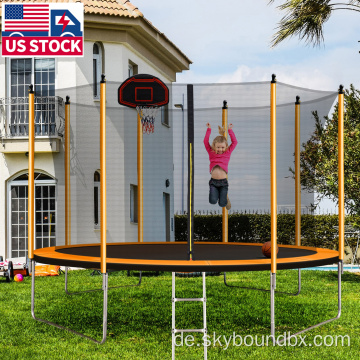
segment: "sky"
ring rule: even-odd
[[[360,42],[360,13],[344,10],[335,11],[324,27],[324,44],[319,47],[313,47],[295,37],[280,43],[276,48],[271,48],[270,43],[279,21],[284,14],[275,7],[284,2],[279,0],[270,5],[267,0],[230,0],[224,1],[211,0],[131,0],[154,26],[166,35],[193,63],[188,70],[177,75],[177,83],[212,83],[270,81],[272,72],[276,74],[278,81],[296,86],[320,90],[337,91],[341,83],[347,88],[351,83],[360,89]]]

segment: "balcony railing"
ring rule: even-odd
[[[34,101],[35,115],[35,137],[54,137],[63,136],[64,130],[65,107],[63,98],[56,96],[48,96],[44,97],[35,97]],[[6,139],[4,138],[28,137],[29,115],[28,113],[29,109],[28,97],[10,97],[8,98],[0,98],[0,138]]]

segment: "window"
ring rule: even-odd
[[[44,135],[55,134],[56,127],[55,114],[55,101],[38,101],[37,97],[55,97],[55,59],[35,59],[34,64],[34,73],[35,95],[36,99],[35,104],[35,135]]]
[[[102,62],[103,56],[102,45],[99,43],[94,43],[93,48],[93,95],[94,99],[100,99],[100,87],[101,75],[103,71],[103,60]]]
[[[164,192],[163,195],[163,201],[164,221],[164,225],[165,223],[164,230],[164,240],[168,242],[169,241],[170,241],[170,200],[170,194]]]
[[[134,223],[137,223],[138,221],[138,186],[136,185],[131,184],[130,187],[130,221]]]
[[[168,105],[164,105],[166,106],[161,107],[161,123],[166,126],[170,127],[169,116],[169,110]]]
[[[30,84],[34,84],[35,100],[35,135],[54,135],[56,130],[55,111],[55,77],[55,59],[47,58],[35,59],[37,58],[30,59],[10,59],[10,67],[9,71],[10,79],[9,84],[10,88],[9,91],[12,101],[10,108],[10,130],[12,135],[25,136],[28,134],[28,90]]]
[[[94,176],[94,228],[99,230],[100,226],[100,173],[99,171],[95,171]]]
[[[49,96],[55,96],[55,59],[48,59],[45,58],[41,59],[34,59],[34,72],[35,96],[42,96],[40,97]]]
[[[128,70],[128,77],[130,77],[134,75],[137,75],[138,73],[138,65],[137,65],[130,60],[129,59]]]
[[[28,174],[24,173],[8,183],[8,204],[9,204],[7,217],[9,226],[8,257],[27,257],[28,249]],[[56,244],[56,180],[45,174],[41,173],[34,173],[35,183],[35,249],[57,245]]]

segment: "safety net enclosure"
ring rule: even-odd
[[[141,134],[142,150],[138,146],[138,115],[135,109],[119,105],[119,84],[108,80],[104,86],[106,93],[106,243],[163,242],[175,240],[175,214],[188,213],[189,182],[188,177],[188,84],[169,84],[170,103],[159,108],[155,118],[154,132]],[[194,132],[192,165],[194,170],[193,201],[192,211],[204,214],[222,213],[221,206],[209,204],[209,157],[203,142],[206,131],[206,123],[210,123],[212,128],[210,141],[219,134],[217,126],[223,126],[223,107],[226,100],[227,114],[227,125],[232,124],[238,143],[231,156],[228,169],[229,193],[232,206],[230,213],[251,211],[270,214],[270,89],[269,82],[232,84],[193,84],[193,124]],[[69,218],[68,239],[65,235],[65,226],[57,226],[57,245],[100,244],[101,211],[100,186],[101,181],[100,158],[100,102],[93,102],[91,85],[76,88],[60,90],[59,94],[68,100],[70,147],[69,159],[68,204],[64,203],[66,178],[64,177],[65,153],[60,152],[56,176],[59,182],[57,197],[57,224],[65,224],[66,213]],[[300,99],[301,111],[300,142],[305,142],[314,130],[314,119],[311,112],[316,110],[320,116],[328,115],[338,93],[300,88],[277,82],[276,87],[276,141],[277,212],[295,213],[295,180],[289,168],[294,168],[295,134],[295,101]],[[315,194],[301,192],[301,212],[310,214]],[[139,198],[139,152],[142,152],[142,202]],[[116,247],[111,247],[108,251],[109,261]],[[148,255],[154,260],[162,251]],[[139,230],[139,222],[143,224],[141,236]],[[143,212],[140,220],[138,215],[141,207]],[[121,246],[117,257],[121,257]],[[185,252],[183,258],[189,255]]]
[[[232,207],[230,213],[247,211],[270,212],[270,206],[270,116],[270,88],[268,82],[234,84],[194,84],[194,212],[221,213],[221,207],[209,204],[209,159],[203,143],[207,121],[212,125],[211,141],[218,133],[217,126],[222,124],[222,113],[223,101],[227,100],[228,112],[228,124],[232,123],[238,144],[231,156],[228,173],[229,191]],[[143,241],[173,241],[175,230],[174,214],[187,212],[188,174],[187,132],[187,84],[168,85],[170,92],[170,103],[165,107],[161,107],[156,116],[154,134],[143,134]],[[71,244],[99,243],[100,213],[100,159],[99,152],[100,140],[99,131],[100,103],[93,100],[91,86],[81,86],[77,88],[58,90],[60,97],[70,96],[70,140]],[[106,85],[107,228],[107,242],[137,241],[137,190],[137,111],[118,104],[118,84],[107,80]],[[294,179],[288,167],[294,168],[294,138],[295,134],[294,105],[297,95],[301,98],[301,143],[305,142],[314,130],[314,119],[311,112],[316,110],[320,116],[327,115],[336,98],[336,93],[299,88],[278,82],[276,95],[277,109],[277,182],[278,212],[287,211],[294,213]],[[64,227],[65,203],[64,148],[60,149],[55,166],[55,175],[58,181],[57,194],[57,214],[56,245],[65,245]],[[314,201],[314,195],[303,191],[301,195],[302,213],[310,213],[310,208]],[[181,104],[182,108],[173,106]]]
[[[303,89],[276,82],[274,75],[270,83],[168,85],[170,96],[168,104],[161,104],[154,123],[155,128],[150,131],[143,112],[119,106],[119,84],[101,79],[99,102],[93,100],[91,86],[60,90],[66,98],[64,147],[58,155],[59,159],[55,166],[55,174],[58,179],[56,246],[34,249],[34,239],[29,239],[29,256],[34,267],[34,261],[60,265],[99,269],[103,276],[104,305],[103,310],[103,343],[106,337],[107,291],[108,270],[164,270],[173,272],[173,294],[174,292],[174,271],[231,271],[270,270],[271,314],[271,334],[275,335],[274,310],[274,298],[277,269],[299,268],[299,290],[300,286],[300,267],[338,263],[339,308],[337,317],[324,322],[332,321],[340,316],[341,300],[341,275],[344,252],[343,157],[343,88],[338,93]],[[324,249],[301,247],[300,213],[309,213],[314,194],[300,194],[299,176],[293,177],[289,167],[298,168],[300,144],[309,138],[315,126],[311,112],[316,110],[321,117],[328,114],[337,96],[339,100],[339,222],[339,251]],[[227,173],[232,211],[263,211],[271,214],[271,257],[266,259],[261,252],[261,244],[229,243],[228,210],[216,204],[209,205],[209,154],[203,145],[207,122],[211,124],[211,139],[218,134],[218,124],[226,130],[232,128],[238,142],[232,153]],[[194,215],[196,211],[204,213],[222,212],[223,232],[217,243],[196,243],[194,237]],[[295,244],[288,246],[281,245],[277,256],[277,215],[283,209],[291,211],[296,217]],[[187,242],[175,243],[175,213],[187,212]],[[135,101],[141,103],[143,97],[153,100],[152,89],[145,85],[136,93]],[[34,154],[29,133],[29,180],[34,170]],[[34,271],[32,282],[32,312],[35,319],[59,326],[34,316]],[[29,212],[29,234],[33,233],[33,221]],[[29,210],[34,195],[29,190]],[[46,208],[34,211],[46,215]],[[205,275],[203,275],[203,289],[205,294]],[[205,295],[202,300],[206,312]],[[301,128],[299,125],[301,103]],[[148,74],[141,79],[150,79]],[[205,323],[202,332],[206,333]]]

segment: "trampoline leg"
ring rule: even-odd
[[[233,285],[228,284],[227,281],[226,276],[226,272],[224,272],[224,284],[229,287],[239,288],[242,289],[255,290],[269,292],[272,290],[264,289],[249,287],[245,287]],[[275,293],[288,294],[286,295],[296,296],[300,294],[301,290],[301,270],[299,267],[298,272],[298,290],[296,294],[292,293],[279,291],[275,291]]]
[[[298,292],[295,294],[293,295],[295,296],[299,295],[301,291],[301,270],[299,267],[298,272]]]
[[[172,360],[175,360],[175,300],[174,302],[175,296],[175,272],[172,272]]]
[[[275,343],[275,299],[276,279],[276,273],[270,273],[270,296],[271,324],[271,336],[274,343]]]
[[[103,337],[101,342],[99,343],[102,344],[106,341],[107,331],[107,324],[108,304],[108,273],[104,273],[106,274],[103,274]]]
[[[341,276],[343,273],[343,261],[339,261],[338,264],[338,312],[336,316],[336,317],[329,319],[309,327],[296,333],[290,336],[296,336],[303,333],[307,331],[318,327],[331,322],[340,318],[341,314],[341,308],[342,304],[341,299]],[[281,340],[283,341],[278,341],[277,344],[281,344],[286,340]]]
[[[99,291],[103,290],[102,288],[87,290],[80,291],[76,292],[69,292],[68,289],[68,267],[65,267],[65,293],[69,295],[73,295],[78,294],[90,292]],[[140,270],[139,281],[137,284],[131,285],[126,285],[110,287],[109,289],[121,288],[122,287],[140,286],[142,279],[142,273]]]
[[[105,342],[107,334],[107,314],[108,292],[108,273],[103,274],[103,287],[102,289],[104,294],[103,299],[103,336],[101,341],[99,341],[83,334],[55,323],[36,317],[35,312],[35,262],[33,259],[31,262],[31,274],[32,278],[31,282],[32,286],[31,291],[31,312],[33,319],[56,327],[70,332],[99,344],[103,344]]]

